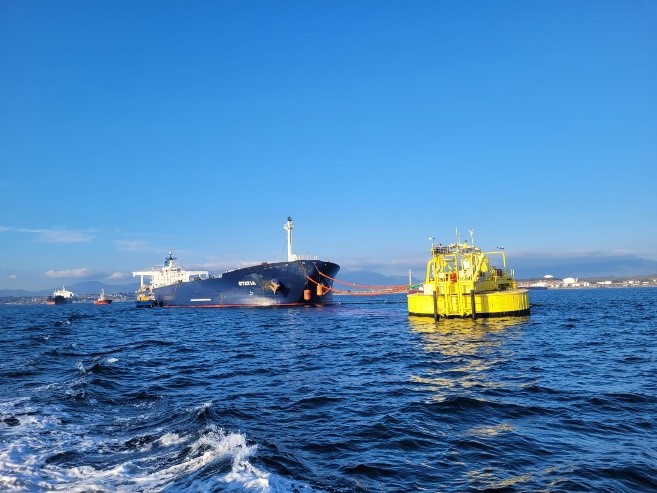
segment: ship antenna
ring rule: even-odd
[[[287,232],[287,240],[288,262],[291,262],[295,260],[295,257],[292,252],[292,228],[293,230],[292,218],[288,216],[287,221],[284,227]]]
[[[470,229],[472,230],[469,230],[471,241],[471,246],[474,246],[474,229]]]

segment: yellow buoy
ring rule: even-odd
[[[472,242],[455,243],[448,246],[432,246],[430,259],[427,264],[425,280],[418,292],[409,293],[407,297],[409,315],[431,316],[435,318],[466,317],[476,318],[483,317],[520,316],[529,315],[530,309],[528,290],[518,289],[513,270],[507,268],[504,250],[485,252],[474,246],[474,238]],[[490,259],[498,257],[502,263],[501,269],[490,264]]]

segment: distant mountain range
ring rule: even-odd
[[[379,273],[366,271],[340,271],[334,283],[334,288],[338,290],[342,290],[359,289],[364,286],[370,287],[381,286],[395,286],[408,285],[408,276],[387,276]],[[417,279],[415,275],[413,282],[420,282],[425,279]]]
[[[569,258],[563,257],[555,258],[518,256],[509,260],[509,267],[513,268],[518,279],[538,278],[547,275],[551,275],[557,278],[576,277],[583,279],[590,278],[620,278],[650,276],[657,276],[657,261],[645,259],[632,255],[600,255],[598,256],[576,257]]]
[[[649,260],[630,255],[606,256],[570,258],[515,257],[509,260],[509,267],[514,269],[518,280],[539,278],[550,274],[556,278],[577,277],[581,279],[618,278],[657,276],[657,261]],[[376,272],[355,270],[341,270],[333,287],[340,290],[358,289],[363,286],[395,286],[408,285],[408,275],[384,275]],[[133,293],[139,288],[139,282],[135,282],[118,285],[104,283],[97,281],[86,281],[64,286],[69,290],[79,295],[95,295],[104,290],[106,294]],[[61,284],[50,289],[30,291],[20,289],[12,290],[0,290],[0,297],[50,296],[55,289],[61,289]],[[413,270],[413,283],[424,281],[424,265]]]

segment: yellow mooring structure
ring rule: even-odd
[[[472,244],[458,242],[447,246],[431,246],[432,257],[427,264],[425,281],[419,285],[417,292],[407,294],[409,315],[433,316],[436,320],[440,317],[450,318],[515,316],[528,315],[530,311],[528,290],[517,288],[513,270],[507,268],[504,249],[500,247],[495,251],[485,252],[474,246],[474,241],[472,237]],[[492,266],[491,259],[501,259],[501,267]]]

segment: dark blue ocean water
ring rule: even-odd
[[[0,306],[0,491],[130,492],[134,491],[357,492],[525,491],[530,492],[657,491],[657,288],[531,291],[531,316],[522,318],[438,321],[407,317],[405,297],[369,298],[337,297],[335,306],[314,308],[196,310],[180,309],[135,309],[132,304],[47,306]]]

